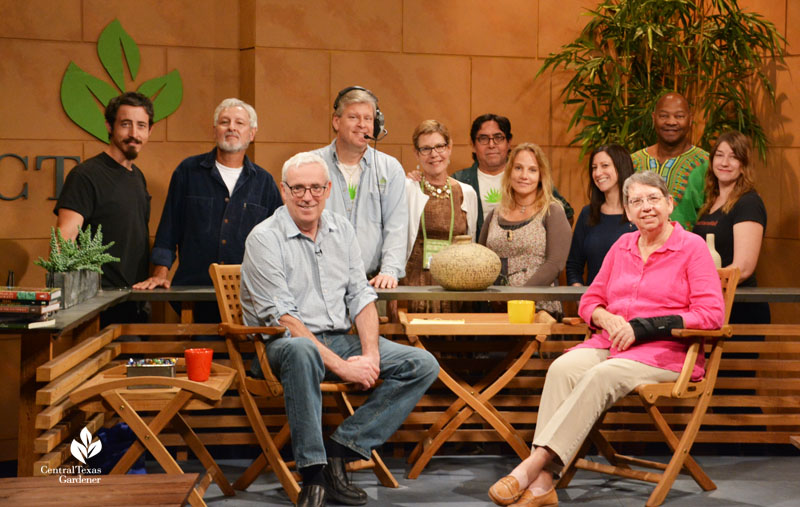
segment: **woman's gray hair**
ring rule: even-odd
[[[648,170],[641,172],[636,172],[625,180],[622,188],[624,204],[627,205],[629,188],[632,184],[638,184],[653,187],[659,189],[666,198],[670,195],[664,179],[659,175],[652,171]]]
[[[237,98],[226,98],[217,107],[214,112],[213,125],[217,125],[219,116],[224,109],[239,107],[243,108],[248,114],[250,121],[250,128],[258,128],[257,113],[253,107],[245,102]]]
[[[282,168],[281,180],[286,183],[287,174],[290,169],[312,164],[318,164],[323,168],[326,180],[326,182],[330,181],[330,176],[327,164],[321,156],[312,152],[299,152],[285,162]]]

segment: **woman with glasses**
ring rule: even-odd
[[[720,255],[723,267],[734,266],[741,270],[740,286],[757,287],[755,272],[767,220],[765,205],[754,188],[755,174],[749,163],[751,154],[751,144],[748,137],[738,131],[729,131],[720,135],[710,154],[711,170],[707,171],[705,178],[705,201],[699,212],[693,232],[704,238],[709,234],[715,234],[715,248]],[[730,315],[730,323],[770,323],[770,305],[763,303],[734,303]]]
[[[630,176],[622,186],[626,213],[638,230],[621,236],[608,252],[596,277],[580,301],[579,315],[596,330],[591,337],[557,358],[547,372],[539,407],[531,455],[491,487],[488,494],[497,505],[534,506],[559,504],[553,482],[573,458],[598,418],[617,401],[641,384],[676,381],[683,365],[689,344],[670,335],[674,328],[715,329],[723,324],[724,304],[719,277],[704,241],[668,219],[675,206],[663,179],[654,172],[646,171]],[[704,374],[704,354],[699,354],[692,373],[692,380],[699,380]]]
[[[457,181],[448,175],[452,146],[450,134],[446,126],[435,120],[426,120],[417,126],[412,135],[412,140],[421,175],[420,181],[406,178],[406,190],[409,204],[408,253],[404,285],[420,286],[434,284],[429,270],[431,256],[452,242],[453,237],[466,234],[474,237],[477,218],[477,194],[471,186]],[[413,313],[428,312],[446,312],[455,310],[453,302],[439,301],[410,301],[408,310]]]
[[[568,284],[577,286],[590,285],[600,268],[606,254],[616,240],[623,234],[635,229],[625,214],[622,202],[622,184],[634,171],[630,154],[624,147],[614,144],[601,146],[593,151],[589,159],[589,176],[588,195],[591,203],[582,209],[573,232],[572,242],[566,264],[566,276]]]
[[[531,143],[523,143],[512,149],[503,173],[501,199],[499,205],[488,214],[481,231],[479,242],[496,252],[502,261],[501,282],[513,286],[548,286],[556,283],[559,272],[564,268],[570,244],[571,230],[562,205],[553,195],[552,174],[548,160],[539,146]],[[561,315],[561,304],[557,301],[539,301],[536,308],[546,310],[555,316]]]

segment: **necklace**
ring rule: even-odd
[[[438,198],[442,199],[449,198],[451,194],[451,186],[449,180],[446,183],[444,187],[437,187],[431,184],[423,177],[422,182],[424,187],[432,197]]]
[[[516,206],[519,207],[521,213],[525,213],[528,206],[532,205],[534,203],[522,204],[521,204],[515,200],[515,202],[514,200]]]

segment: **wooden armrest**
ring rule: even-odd
[[[249,326],[238,324],[220,323],[219,326],[218,331],[220,335],[224,335],[228,334],[235,335],[263,334],[274,335],[279,335],[285,333],[285,328],[278,326]]]
[[[585,322],[579,317],[566,317],[562,318],[562,323],[569,325],[575,326],[585,324]]]
[[[713,338],[724,337],[728,337],[732,336],[732,327],[729,325],[724,325],[719,329],[711,330],[689,329],[672,329],[672,336],[685,338],[692,337],[708,337]]]

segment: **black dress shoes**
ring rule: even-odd
[[[326,504],[326,489],[324,486],[317,484],[312,484],[308,485],[303,485],[299,494],[297,503],[297,507],[324,507]]]
[[[347,476],[345,468],[345,462],[343,458],[329,457],[327,461],[328,463],[323,472],[325,483],[326,497],[333,502],[348,505],[352,505],[357,506],[366,504],[368,500],[368,496],[364,490],[352,484]]]

